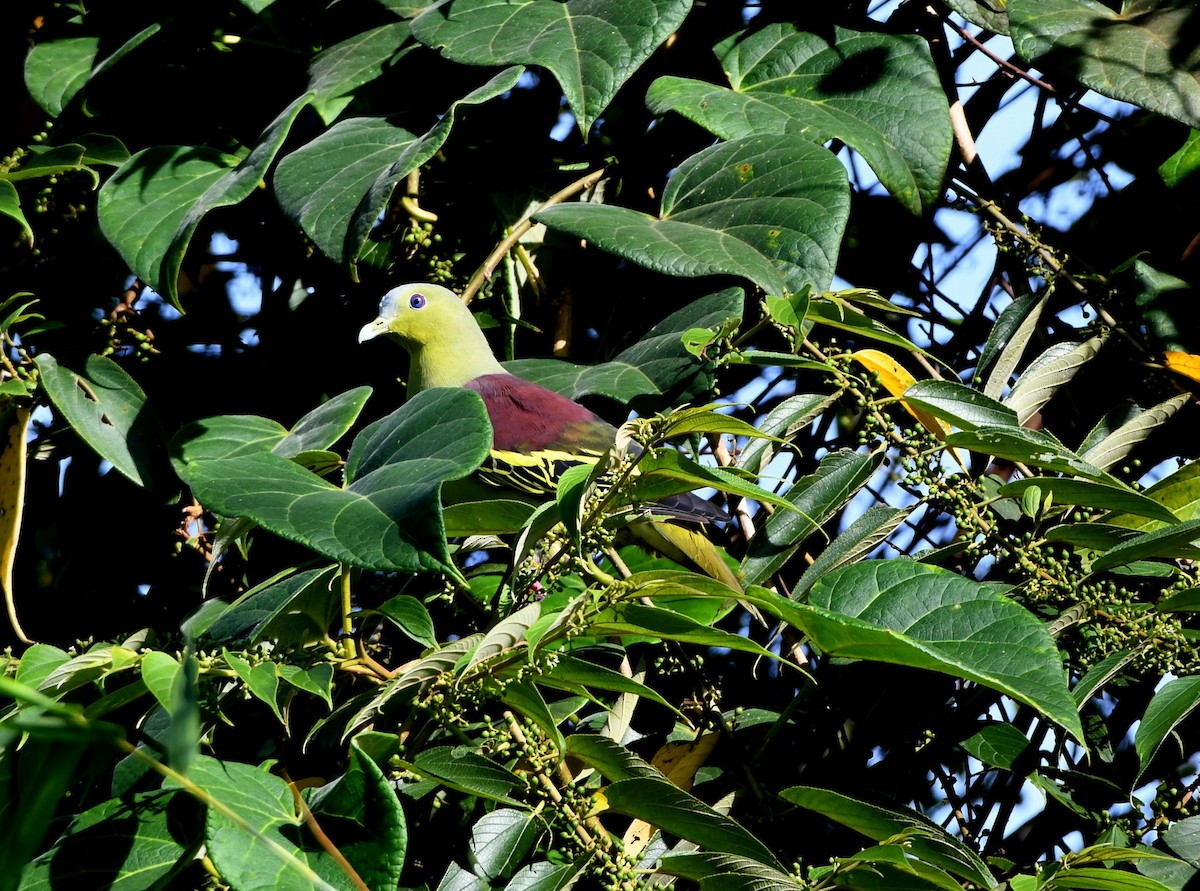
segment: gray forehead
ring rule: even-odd
[[[402,307],[402,301],[406,300],[408,295],[404,293],[402,288],[397,288],[387,293],[383,298],[380,305],[380,315],[386,317],[394,316]]]

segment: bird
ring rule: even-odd
[[[512,374],[500,364],[466,304],[452,290],[430,283],[408,283],[391,289],[382,297],[377,318],[362,327],[357,338],[360,344],[385,335],[397,341],[410,353],[409,394],[436,387],[468,388],[481,396],[494,432],[489,459],[477,474],[486,482],[535,495],[552,495],[559,477],[571,466],[596,463],[612,450],[618,430],[586,407],[550,389]],[[644,512],[656,521],[631,524],[641,541],[678,563],[692,564],[740,593],[742,585],[706,537],[678,520],[694,525],[728,520],[727,514],[711,502],[690,493],[647,505]]]

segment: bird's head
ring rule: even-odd
[[[384,335],[391,335],[402,343],[412,358],[409,381],[410,393],[436,386],[462,386],[481,375],[504,373],[470,311],[456,294],[441,286],[425,283],[411,283],[392,289],[382,298],[378,317],[360,330],[359,343]]]
[[[419,346],[433,342],[451,332],[472,329],[476,327],[470,312],[456,294],[441,286],[425,283],[411,283],[394,288],[385,295],[380,304],[378,317],[360,330],[358,339],[361,343],[386,334],[394,335],[407,346]]]

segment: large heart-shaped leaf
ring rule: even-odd
[[[326,256],[338,263],[353,264],[396,184],[431,158],[448,138],[458,106],[480,104],[513,88],[522,73],[520,68],[509,68],[492,77],[488,82],[454,102],[431,129],[421,136],[385,118],[363,117],[348,119],[281,159],[272,181],[279,207],[295,221]]]
[[[805,631],[820,650],[830,655],[928,669],[979,683],[1027,704],[1082,741],[1082,729],[1058,650],[1044,623],[1026,609],[1001,594],[995,585],[982,584],[942,569],[906,560],[868,561],[838,569],[815,582],[807,604],[798,604],[780,597],[749,592],[747,598]]]
[[[946,99],[926,43],[917,37],[835,29],[830,36],[800,31],[790,24],[778,23],[727,38],[715,47],[733,89],[728,89],[703,81],[670,76],[658,79],[651,87],[646,101],[653,112],[675,110],[725,139],[770,133],[797,135],[820,143],[836,137],[860,153],[893,195],[913,213],[920,214],[937,200],[950,152],[952,136]]]
[[[554,75],[585,136],[627,79],[681,23],[691,6],[691,0],[460,0],[454,0],[426,11],[413,22],[413,36],[431,46],[440,47],[446,57],[462,63],[490,65],[526,64],[543,66]]]
[[[536,219],[656,271],[688,277],[728,273],[749,279],[770,293],[796,292],[807,286],[821,291],[831,282],[849,210],[849,192],[845,170],[832,153],[798,136],[768,135],[735,140],[706,149],[681,163],[664,190],[660,218],[613,206],[575,203],[550,207],[535,215]]]
[[[1167,2],[1151,4],[1140,3],[1128,14],[1116,12],[1097,0],[1008,0],[1007,9],[1015,51],[1048,72],[1065,74],[1101,94],[1135,104],[1175,119],[1195,128],[1200,127],[1200,49],[1193,36],[1195,9],[1192,3]]]
[[[184,146],[159,146],[141,150],[124,163],[102,188],[97,199],[97,214],[102,231],[133,271],[178,308],[178,280],[184,254],[201,219],[212,209],[240,203],[258,187],[298,114],[311,99],[307,93],[288,106],[265,130],[256,146],[243,161],[206,147]]]
[[[419,393],[402,408],[365,429],[354,441],[346,467],[346,488],[338,487],[279,454],[257,451],[231,458],[203,458],[187,462],[188,448],[178,449],[185,457],[182,474],[202,503],[223,516],[247,517],[280,536],[299,542],[334,560],[369,569],[413,572],[450,570],[439,497],[442,482],[466,476],[481,463],[491,446],[490,427],[482,400],[470,390],[436,389]],[[190,453],[201,454],[209,451],[198,447]]]

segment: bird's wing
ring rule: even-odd
[[[536,494],[553,492],[558,479],[567,468],[584,463],[594,463],[612,447],[616,433],[615,428],[581,405],[544,387],[508,374],[489,374],[474,379],[465,386],[478,392],[483,399],[493,428],[493,447],[489,458],[480,470],[482,479],[498,486],[505,486]]]

